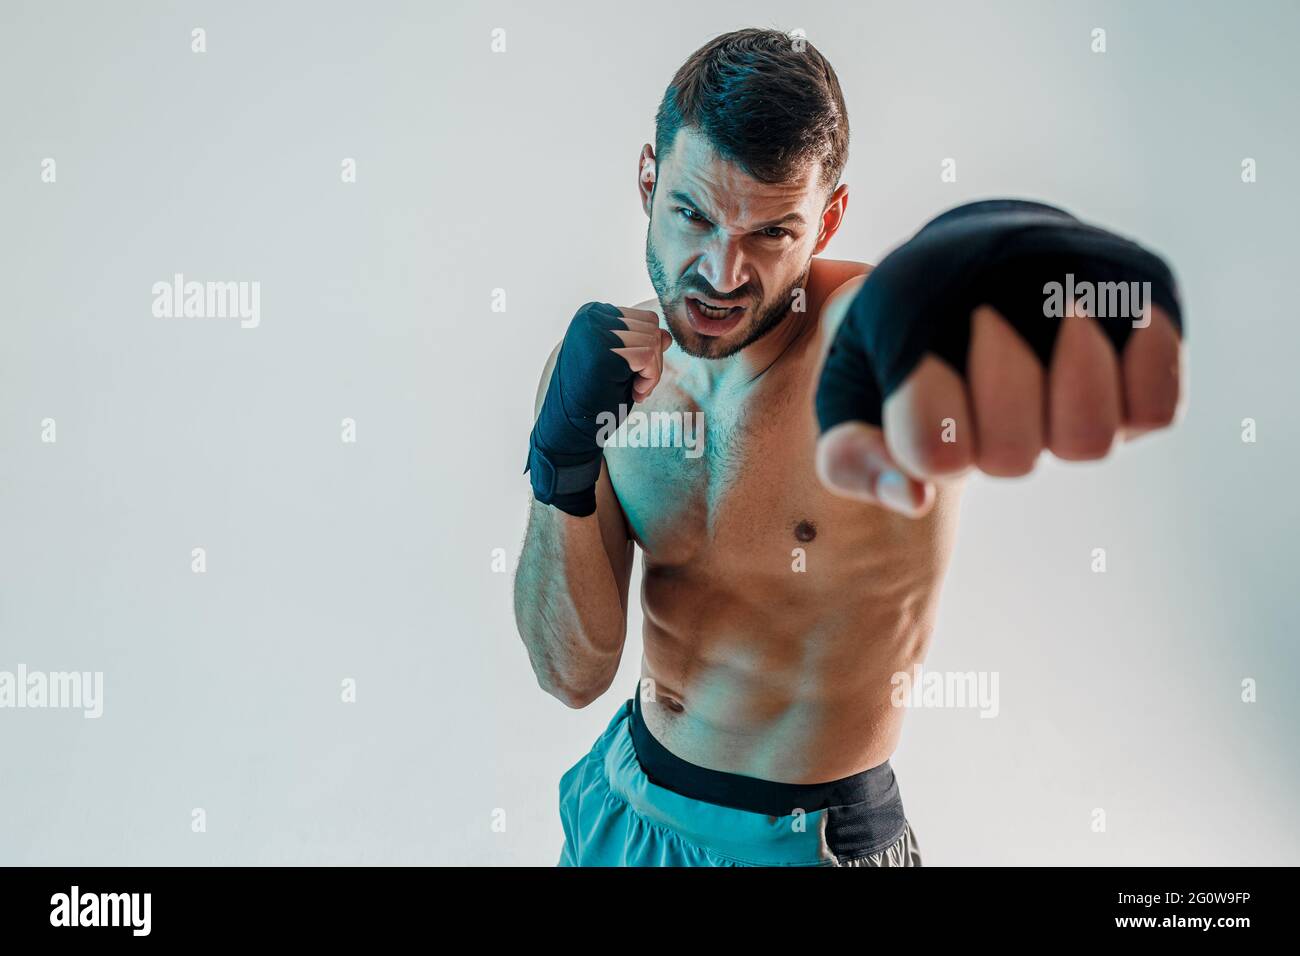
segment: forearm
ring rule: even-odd
[[[514,587],[514,605],[518,630],[528,651],[540,687],[572,707],[584,707],[608,688],[618,667],[626,634],[626,613],[617,580],[604,545],[598,516],[575,517],[534,500]]]

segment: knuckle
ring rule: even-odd
[[[1021,477],[1033,471],[1041,448],[1026,443],[999,441],[993,443],[981,442],[977,463],[980,471],[995,477]]]
[[[1149,409],[1130,417],[1128,424],[1143,429],[1160,429],[1167,428],[1174,424],[1175,418],[1175,411],[1174,406],[1163,409]]]
[[[1115,435],[1114,429],[1094,428],[1071,428],[1053,439],[1050,447],[1054,456],[1065,460],[1076,461],[1095,460],[1103,458],[1108,455],[1114,443]]]
[[[925,473],[939,475],[958,471],[968,466],[970,462],[970,449],[966,443],[958,441],[945,441],[941,428],[917,430],[911,437],[912,451],[918,465]],[[965,431],[959,427],[959,435]]]

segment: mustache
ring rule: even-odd
[[[682,292],[683,296],[703,297],[718,302],[743,301],[754,297],[745,290],[725,296],[708,290],[686,289]]]

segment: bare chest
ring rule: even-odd
[[[808,384],[787,381],[738,401],[703,397],[673,383],[663,383],[646,404],[638,405],[605,453],[611,477],[633,535],[650,563],[663,569],[698,564],[713,571],[771,572],[787,579],[793,563],[853,546],[864,532],[862,506],[828,494],[818,481],[814,467],[817,429]]]

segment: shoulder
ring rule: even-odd
[[[847,311],[849,304],[873,267],[865,263],[849,261],[828,261],[822,277],[826,291],[820,308],[819,323],[824,337],[828,339],[834,334]]]

